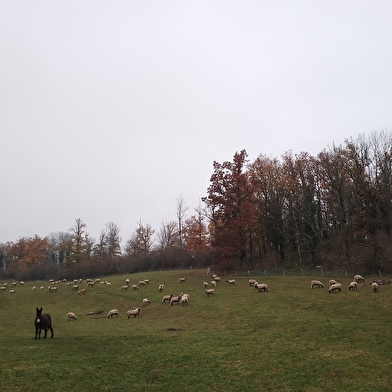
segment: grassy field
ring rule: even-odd
[[[111,281],[111,286],[99,285],[87,289],[86,296],[80,296],[64,283],[59,284],[58,293],[30,289],[32,285],[48,287],[48,282],[30,282],[16,288],[16,293],[0,292],[0,389],[6,391],[80,391],[207,391],[349,391],[392,390],[391,364],[392,360],[392,285],[382,285],[378,293],[373,293],[368,285],[359,284],[358,292],[349,292],[346,288],[352,279],[338,278],[344,287],[341,293],[329,294],[327,289],[310,289],[310,277],[256,277],[259,282],[268,283],[271,292],[261,293],[247,285],[247,277],[236,277],[236,286],[230,286],[223,281],[232,277],[224,277],[217,287],[215,297],[206,297],[202,284],[207,278],[204,270],[190,271],[157,272],[102,278]],[[35,340],[34,317],[37,306],[50,313],[53,319],[54,339]],[[189,306],[161,305],[162,294],[176,294],[180,292],[190,293]],[[127,276],[133,285],[142,279],[150,279],[150,284],[137,291],[122,292],[121,287]],[[143,298],[151,299],[151,305],[143,308],[140,317],[127,319],[124,313],[134,306],[140,306]],[[106,315],[111,308],[119,309],[119,316],[107,320]],[[70,311],[76,313],[77,321],[67,321],[66,314]],[[156,287],[161,283],[166,284],[166,290],[160,294]],[[181,275],[187,278],[185,285],[177,282]],[[86,313],[103,311],[92,316]]]

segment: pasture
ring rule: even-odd
[[[248,286],[248,277],[222,276],[213,296],[207,297],[204,292],[203,281],[211,281],[204,270],[143,273],[103,278],[112,284],[87,287],[85,295],[80,295],[65,283],[58,284],[58,292],[48,292],[48,282],[26,282],[24,286],[17,286],[14,294],[9,293],[9,288],[0,294],[0,388],[5,391],[62,391],[77,390],[112,391],[262,391],[343,391],[392,390],[391,362],[392,358],[392,285],[383,285],[375,294],[367,284],[373,279],[367,276],[364,284],[360,282],[357,293],[346,289],[352,278],[336,278],[343,286],[341,293],[328,294],[328,278],[321,278],[325,288],[310,289],[310,281],[320,276],[254,277],[261,283],[267,283],[271,289],[266,294]],[[41,307],[52,316],[54,338],[35,340],[34,320],[36,307]],[[162,295],[190,293],[189,306],[161,304]],[[120,291],[127,277],[133,285],[144,279],[150,279],[150,283],[136,291]],[[135,306],[142,307],[141,316],[126,319],[125,312]],[[112,308],[117,308],[120,314],[109,319],[105,315]],[[75,312],[77,321],[67,319],[67,312]],[[152,303],[143,308],[141,300],[147,297]],[[225,283],[225,279],[236,279],[235,287]],[[158,286],[161,282],[167,287],[162,293],[158,292]],[[178,283],[181,276],[186,277],[186,283]],[[46,290],[38,290],[41,284]],[[86,287],[85,281],[79,287]]]

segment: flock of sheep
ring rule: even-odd
[[[71,286],[73,291],[78,291],[78,295],[84,295],[86,292],[86,288],[80,288],[81,280],[76,279],[72,282],[50,280],[47,290],[52,293],[57,292],[60,283],[66,282],[66,286]],[[189,305],[190,295],[182,292],[177,295],[162,295],[161,304],[168,304],[171,306],[175,304]],[[218,275],[212,275],[212,280],[203,282],[204,291],[207,297],[215,295],[215,290],[218,283],[222,281]],[[135,291],[149,284],[150,279],[141,280],[136,284],[130,285],[130,280],[126,278],[125,284],[121,286],[121,291],[126,291],[130,288]],[[265,283],[259,283],[254,279],[249,279],[248,284],[260,292],[269,292],[269,286]],[[328,283],[328,293],[340,292],[343,286],[335,280],[331,279]],[[348,290],[353,291],[358,291],[358,282],[364,282],[364,278],[360,275],[355,275],[353,280],[348,286]],[[137,306],[130,309],[125,312],[125,317],[129,319],[132,315],[135,318],[141,314],[142,308]],[[86,283],[88,287],[92,287],[97,284],[112,285],[107,281],[102,281],[99,279],[86,279]],[[324,284],[318,280],[311,280],[311,288],[323,288]],[[15,293],[15,288],[18,284],[22,287],[25,283],[21,281],[19,282],[13,282],[9,285],[12,287],[8,292]],[[119,314],[118,309],[112,309],[106,314],[108,319]],[[379,286],[377,282],[373,280],[371,287],[373,292],[379,292]],[[68,312],[67,315],[68,320],[78,320],[74,312]],[[225,282],[230,286],[236,286],[236,279],[227,279]],[[144,298],[141,302],[143,307],[148,306],[151,302],[148,298]],[[158,291],[162,292],[167,288],[162,283],[158,285]],[[5,291],[7,288],[7,282],[0,286],[0,291]],[[177,281],[183,285],[186,281],[186,277],[182,277]],[[39,289],[44,290],[45,286],[40,286]],[[32,290],[36,290],[36,286],[32,286]]]
[[[355,275],[353,280],[348,286],[348,290],[353,291],[357,291],[358,287],[358,282],[364,282],[364,278],[360,275]],[[328,283],[329,283],[329,287],[328,292],[331,293],[340,292],[342,288],[342,285],[335,280],[331,279]],[[312,280],[311,283],[311,288],[323,288],[324,286],[322,282],[318,280]],[[373,281],[371,285],[371,287],[373,292],[378,292],[379,288],[378,282],[374,281]]]

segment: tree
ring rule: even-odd
[[[186,210],[187,212],[188,207],[185,206],[185,201],[182,195],[181,195],[176,199],[177,203],[177,210],[178,232],[179,247],[183,250],[183,228],[185,216]]]
[[[69,239],[63,244],[63,248],[67,250],[67,255],[65,259],[65,263],[69,265],[73,263],[79,263],[90,260],[90,255],[92,248],[92,243],[89,238],[89,236],[85,229],[87,225],[79,218],[75,220],[75,225],[70,229],[71,235]]]
[[[149,224],[144,225],[141,219],[136,225],[138,225],[135,232],[132,236],[127,242],[125,248],[125,253],[130,256],[134,256],[147,255],[151,252],[153,245],[153,241],[152,237],[155,232]]]
[[[157,235],[158,239],[159,248],[161,251],[168,250],[171,248],[179,247],[179,237],[178,228],[176,222],[171,221],[169,222],[163,222],[160,230]]]
[[[253,227],[253,219],[255,210],[253,199],[253,187],[245,170],[245,165],[247,162],[247,154],[244,149],[240,153],[236,152],[232,162],[225,161],[222,165],[216,161],[213,163],[214,171],[210,179],[211,184],[208,189],[208,196],[201,198],[209,211],[209,216],[211,223],[211,243],[214,248],[215,261],[218,262],[225,260],[238,260],[241,266],[247,257],[247,252],[250,248],[250,240]]]

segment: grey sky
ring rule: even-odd
[[[214,161],[231,160],[235,152],[246,148],[251,161],[261,154],[279,158],[285,151],[317,153],[334,143],[341,144],[348,137],[383,129],[392,129],[392,1],[278,1],[227,1],[26,1],[2,0],[0,4],[0,169],[1,176],[0,217],[0,243],[38,234],[42,236],[69,229],[80,217],[95,240],[109,221],[119,225],[124,241],[132,235],[140,219],[159,232],[162,222],[176,219],[176,197],[183,196],[190,216],[206,193]]]

